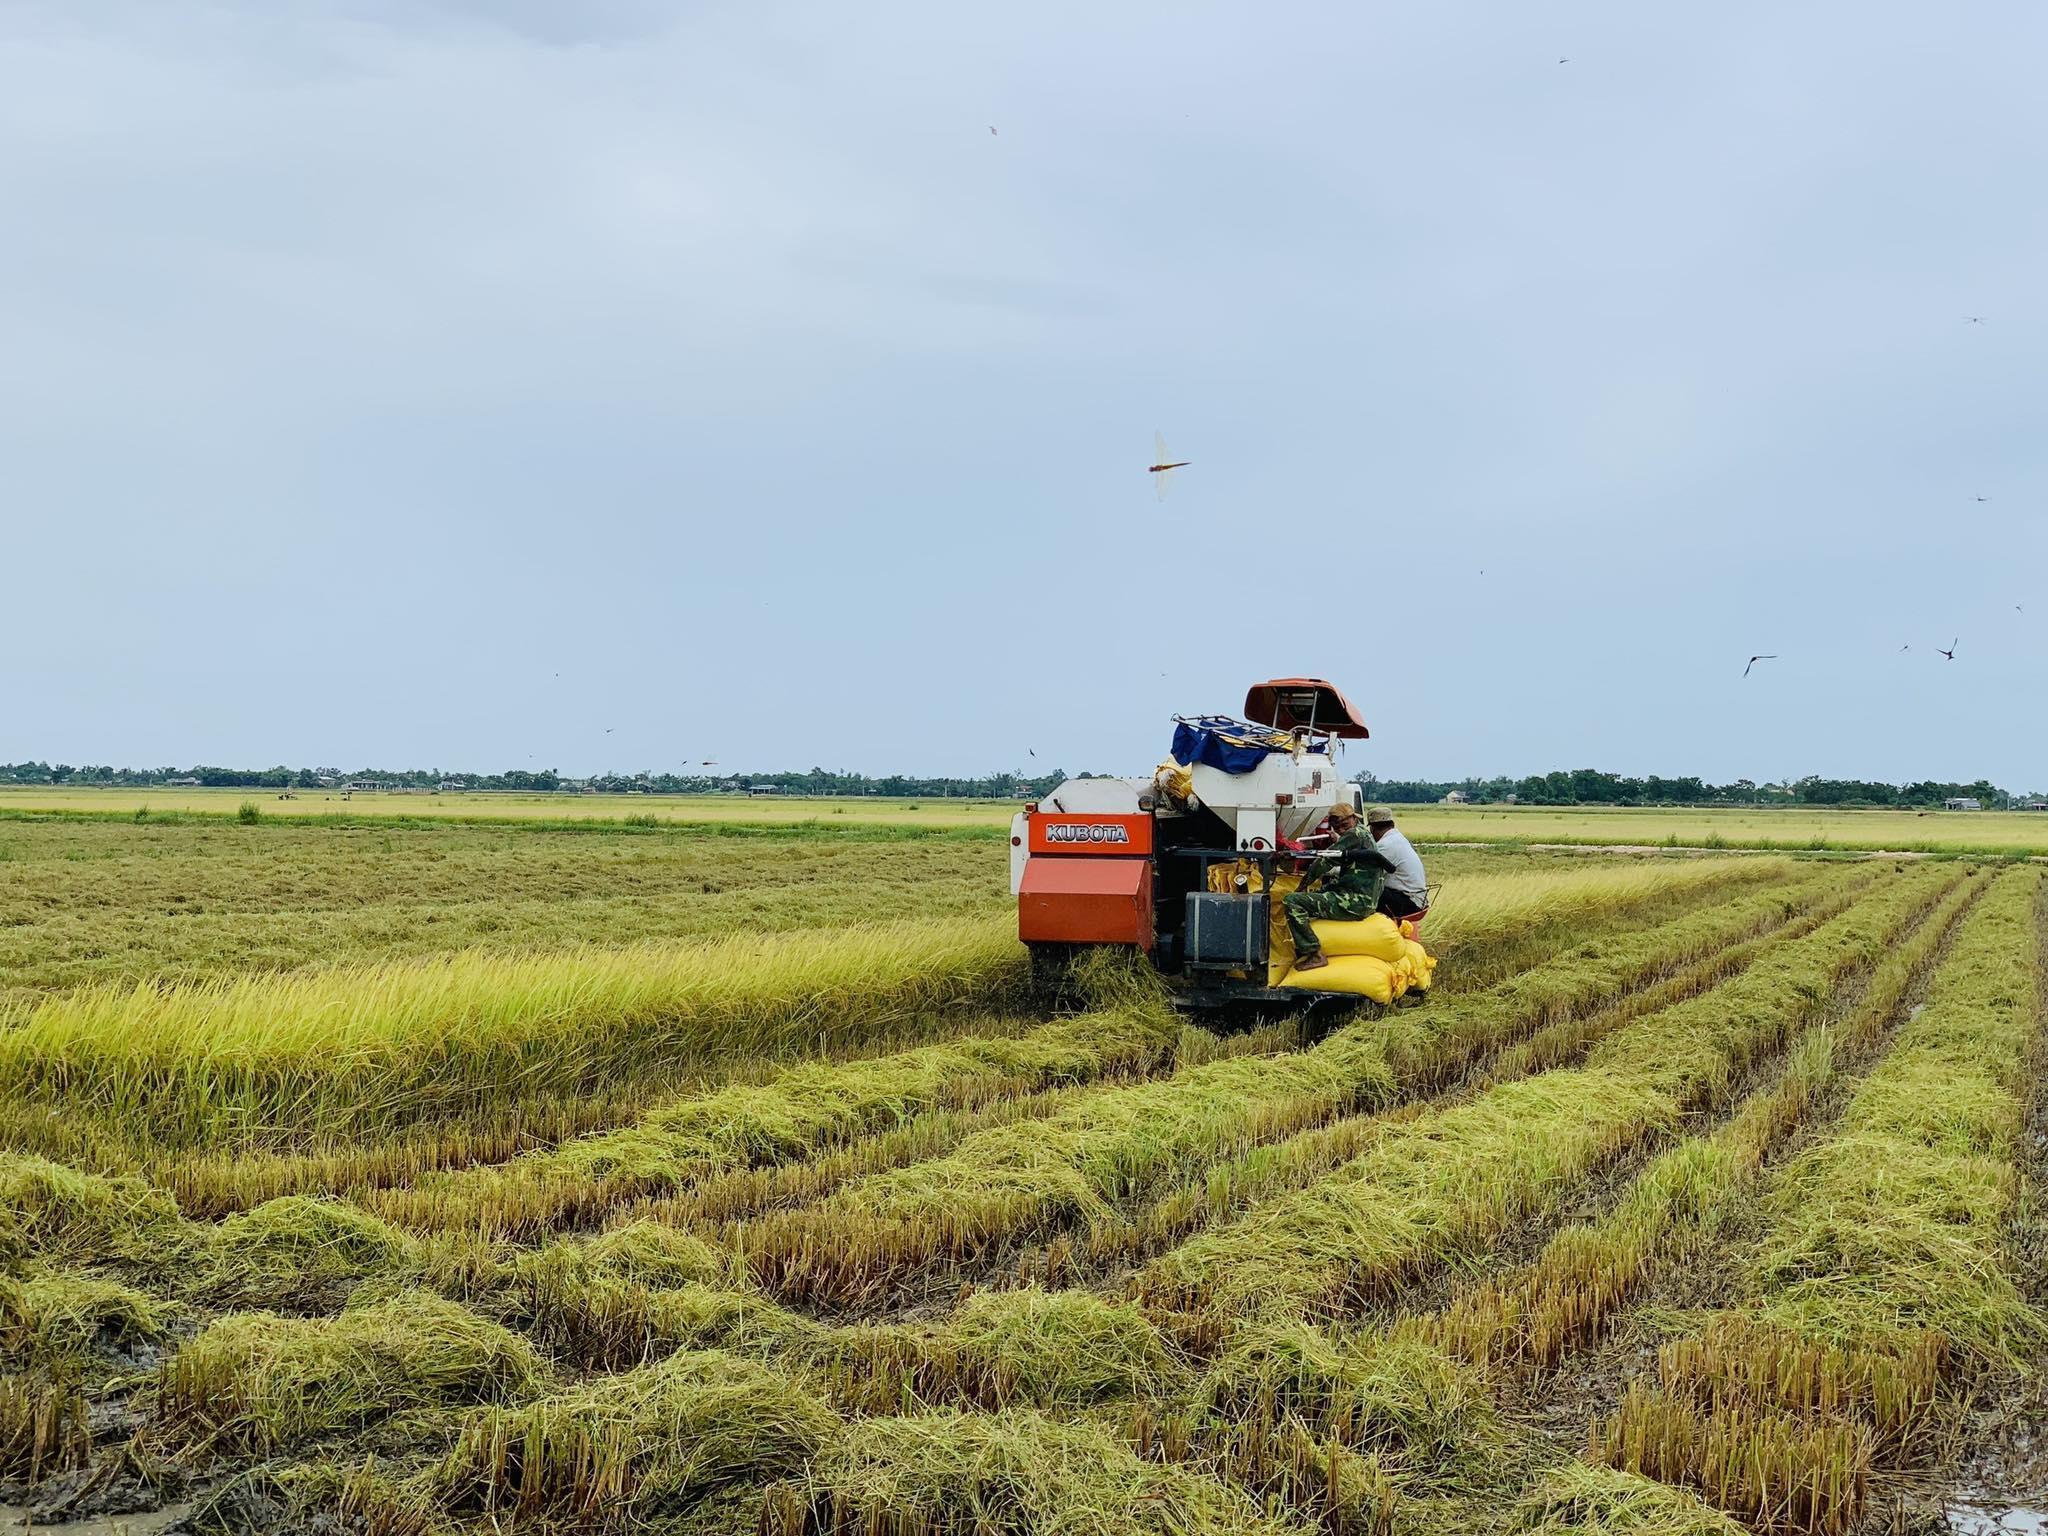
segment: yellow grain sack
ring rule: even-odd
[[[1267,986],[1281,987],[1293,963],[1294,951],[1291,931],[1286,922],[1283,901],[1285,895],[1299,888],[1301,876],[1291,871],[1283,870],[1275,874],[1269,907],[1269,965]]]
[[[1404,942],[1395,921],[1382,914],[1375,914],[1361,921],[1317,920],[1312,925],[1325,954],[1334,959],[1341,956],[1369,956],[1392,964],[1402,958]]]
[[[1195,799],[1191,770],[1169,757],[1161,762],[1155,770],[1154,784],[1157,789],[1178,801],[1185,803]]]
[[[1419,942],[1412,939],[1403,939],[1404,958],[1409,965],[1415,986],[1421,990],[1428,990],[1437,961]]]
[[[1331,956],[1327,966],[1309,971],[1290,971],[1282,984],[1286,987],[1312,991],[1361,995],[1383,1004],[1391,1004],[1396,994],[1395,968],[1387,962],[1368,955]]]
[[[1228,863],[1217,862],[1209,865],[1206,877],[1208,889],[1215,893],[1229,893],[1236,889],[1235,879],[1241,875],[1246,879],[1245,891],[1256,894],[1264,889],[1264,878],[1259,866],[1251,860],[1241,859]]]

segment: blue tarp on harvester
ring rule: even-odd
[[[1273,752],[1292,752],[1295,743],[1288,733],[1226,717],[1211,716],[1177,723],[1171,747],[1171,757],[1184,767],[1199,762],[1233,775],[1252,771]]]

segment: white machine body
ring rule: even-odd
[[[1240,850],[1264,852],[1279,846],[1281,838],[1298,839],[1315,828],[1337,803],[1358,805],[1361,793],[1356,785],[1346,781],[1332,758],[1324,751],[1304,750],[1292,755],[1271,754],[1249,773],[1232,774],[1198,762],[1190,769],[1196,800],[1233,828]]]

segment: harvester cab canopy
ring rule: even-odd
[[[1365,724],[1339,689],[1324,680],[1309,678],[1282,678],[1255,684],[1249,689],[1243,709],[1246,721],[1269,725],[1285,731],[1306,730],[1344,739],[1363,740],[1370,736]]]

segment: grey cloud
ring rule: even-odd
[[[2011,702],[2039,690],[2048,623],[2041,449],[2044,105],[2032,78],[2048,22],[2016,3],[1938,16],[1901,4],[1672,12],[1613,3],[1411,10],[634,4],[47,4],[0,9],[0,450],[11,627],[0,757],[591,763],[593,721],[636,712],[650,762],[716,717],[721,761],[982,768],[1034,746],[1073,765],[1145,767],[1173,710],[1232,706],[1252,673],[1309,669],[1342,679],[1376,726],[1367,762],[1387,773],[1517,770],[1590,762],[1632,771],[1990,775],[2040,785],[2048,728]],[[1162,509],[1142,474],[1154,428],[1195,463]],[[1961,630],[1969,666],[1920,666],[1920,645]],[[1733,679],[1754,650],[1785,653],[1770,678]],[[585,679],[568,699],[531,686],[557,669]],[[811,700],[799,728],[756,701]],[[876,723],[907,677],[929,691]]]

